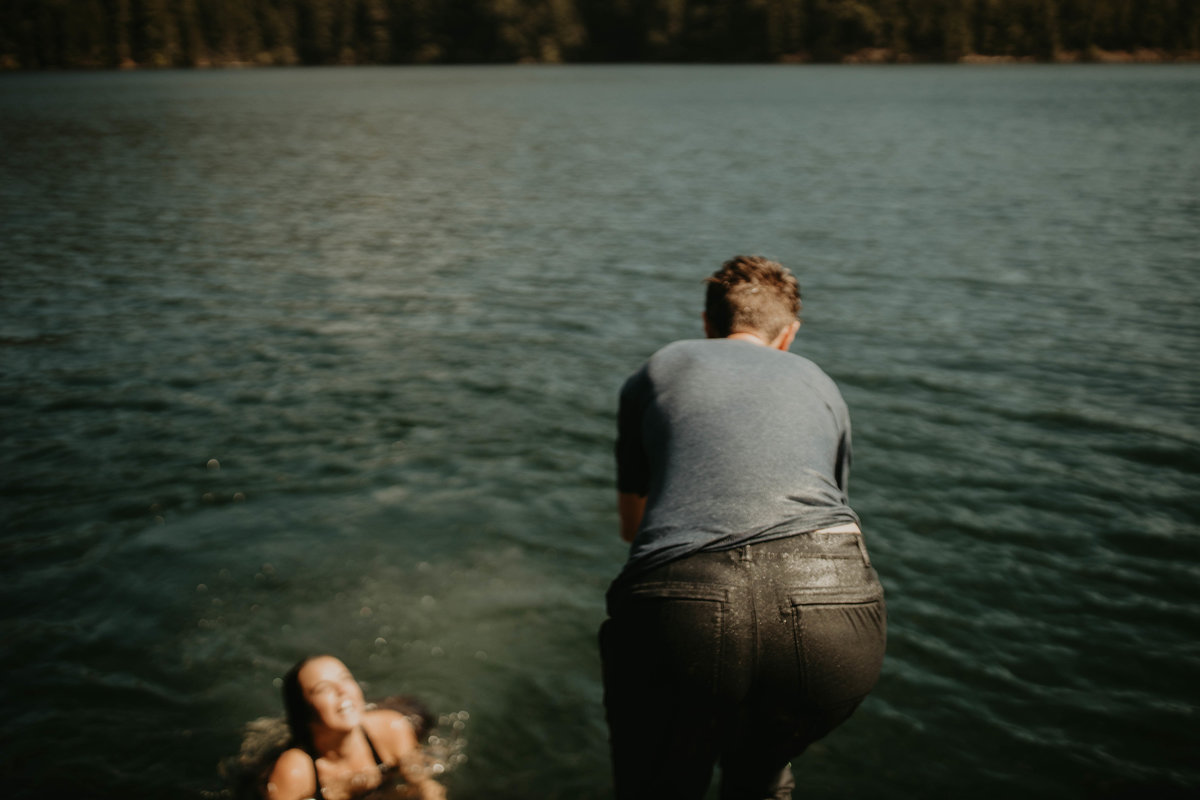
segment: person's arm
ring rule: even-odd
[[[416,800],[445,800],[445,789],[433,778],[429,770],[430,762],[422,751],[413,726],[403,714],[390,709],[381,709],[369,713],[364,722],[385,761],[396,764],[410,790]]]
[[[624,492],[618,492],[618,510],[620,521],[620,536],[623,541],[630,543],[634,540],[644,514],[646,503],[646,495]]]
[[[621,539],[626,542],[633,542],[645,511],[647,490],[650,482],[649,463],[643,444],[642,422],[645,400],[649,390],[646,368],[642,367],[622,386],[618,411],[618,434],[615,448],[618,498],[617,510],[619,514]]]
[[[312,759],[300,749],[294,748],[286,751],[277,760],[268,780],[266,796],[270,800],[303,800],[314,796],[316,789],[316,779]]]
[[[419,744],[413,726],[405,715],[392,709],[376,709],[368,712],[364,718],[364,725],[371,737],[373,743],[377,745],[381,754],[385,757],[391,756],[392,761],[418,748]]]

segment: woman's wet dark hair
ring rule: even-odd
[[[283,701],[287,722],[294,745],[312,755],[314,747],[310,725],[313,717],[313,709],[305,697],[299,682],[299,673],[306,664],[316,658],[321,658],[323,654],[306,657],[297,662],[284,676],[282,686]]]

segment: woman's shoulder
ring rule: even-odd
[[[267,797],[271,800],[288,800],[312,797],[316,790],[316,778],[313,759],[300,748],[292,748],[282,753],[276,761],[268,780]]]
[[[373,709],[363,715],[363,726],[370,738],[386,761],[388,756],[397,757],[417,747],[417,738],[412,724],[404,714],[390,709]]]

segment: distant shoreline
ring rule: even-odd
[[[506,62],[487,61],[477,62],[354,62],[304,64],[290,54],[261,54],[255,60],[221,59],[202,59],[191,65],[167,65],[135,62],[128,59],[117,65],[87,63],[25,68],[12,55],[0,54],[0,72],[125,71],[250,69],[281,67],[434,66],[508,66],[541,65],[584,66],[642,65],[682,66],[689,65],[876,65],[982,65],[1081,64],[1200,64],[1200,51],[1173,53],[1158,49],[1112,50],[1092,48],[1088,51],[1059,51],[1050,59],[1027,56],[968,53],[954,60],[924,59],[882,48],[866,48],[833,60],[817,60],[807,53],[787,54],[773,61],[575,61],[524,59]]]

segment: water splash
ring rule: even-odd
[[[470,714],[462,710],[435,718],[417,699],[407,696],[393,696],[366,704],[367,709],[390,709],[404,714],[413,726],[422,745],[420,749],[404,759],[384,776],[381,784],[354,796],[368,800],[445,800],[445,790],[439,780],[468,761],[465,731]],[[294,745],[284,717],[261,717],[246,723],[238,755],[224,759],[217,767],[226,787],[218,792],[205,792],[203,796],[217,800],[262,800],[270,773],[280,755]]]

